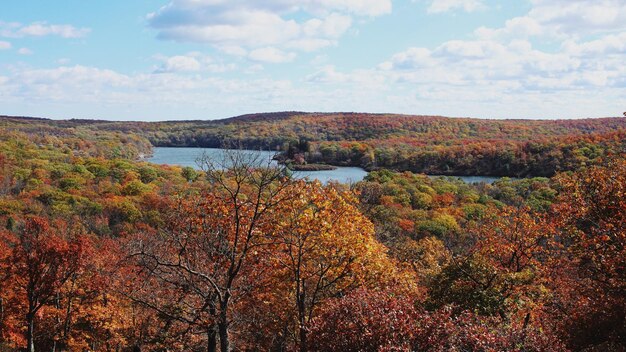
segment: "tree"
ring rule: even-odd
[[[115,274],[119,269],[117,265],[120,250],[116,241],[90,237],[83,240],[83,260],[80,267],[61,288],[56,294],[50,306],[46,307],[46,315],[51,317],[44,322],[49,330],[54,333],[51,349],[56,350],[107,350],[119,349],[126,341],[123,334],[127,333],[127,328],[130,324],[128,304],[126,300],[118,294],[117,283],[119,279]]]
[[[182,168],[182,175],[188,182],[192,182],[196,180],[199,176],[198,172],[193,168],[188,166]]]
[[[80,236],[74,239],[67,239],[57,234],[64,229],[55,229],[50,226],[47,220],[37,217],[32,217],[27,219],[13,236],[5,236],[12,250],[6,260],[8,264],[9,281],[11,285],[17,292],[16,297],[25,304],[27,350],[31,352],[35,351],[35,322],[37,314],[43,307],[49,304],[62,287],[80,268],[83,258],[83,240]],[[21,304],[19,301],[13,304]]]
[[[468,309],[486,315],[497,315],[508,321],[513,313],[521,312],[527,315],[521,320],[529,320],[531,313],[541,299],[544,288],[544,263],[547,257],[546,252],[552,232],[549,225],[539,217],[525,209],[505,208],[494,216],[470,230],[471,235],[467,237],[473,241],[466,252],[455,256],[450,263],[431,282],[430,300],[438,307],[449,304],[455,304],[464,309]]]
[[[232,348],[230,332],[234,318],[233,305],[250,293],[264,272],[257,267],[266,259],[261,256],[260,248],[272,243],[270,236],[271,228],[276,222],[273,211],[294,194],[287,191],[291,184],[290,180],[284,177],[282,169],[274,167],[254,154],[242,152],[226,153],[225,159],[217,163],[205,158],[203,163],[209,186],[199,194],[190,194],[172,204],[163,212],[166,216],[166,224],[154,233],[147,232],[135,238],[131,245],[130,257],[138,267],[140,280],[145,280],[143,284],[133,288],[129,295],[134,300],[191,329],[201,327],[207,335],[207,350],[215,351],[218,336],[221,351],[226,352]],[[155,287],[165,294],[160,301],[145,294]]]
[[[19,317],[19,310],[16,302],[19,302],[19,297],[14,296],[19,293],[16,291],[9,270],[11,263],[10,259],[11,251],[10,243],[13,243],[12,233],[7,231],[0,231],[0,350],[4,349],[15,348],[24,342],[21,330],[21,320]]]
[[[333,299],[322,307],[309,326],[312,350],[319,351],[406,351],[410,350],[417,328],[420,313],[413,299],[392,290],[371,290],[364,288],[359,288],[340,298]]]
[[[298,344],[301,352],[309,351],[307,335],[310,321],[315,315],[316,309],[328,299],[344,294],[366,283],[368,279],[375,281],[377,285],[384,285],[393,270],[382,245],[375,241],[373,225],[359,212],[354,195],[350,192],[341,192],[331,187],[323,187],[319,182],[307,183],[300,181],[293,189],[297,191],[298,196],[283,204],[281,215],[274,229],[273,236],[278,243],[277,248],[269,247],[276,253],[267,253],[275,258],[278,272],[283,272],[278,281],[290,282],[291,290],[288,296],[293,298],[298,324]]]
[[[572,348],[582,349],[594,346],[608,351],[611,347],[617,351],[626,347],[626,242],[626,161],[617,159],[602,167],[593,167],[583,172],[561,176],[559,180],[562,190],[554,210],[554,222],[558,229],[564,251],[559,254],[554,267],[563,269],[554,271],[554,286],[557,292],[557,298],[554,303],[552,313],[566,335]]]
[[[311,345],[315,351],[363,351],[367,352],[388,351],[422,351],[433,352],[456,351],[477,351],[556,352],[567,351],[564,345],[548,330],[541,327],[525,327],[521,324],[507,324],[497,317],[483,317],[468,311],[457,313],[450,307],[443,307],[434,311],[426,311],[413,297],[389,290],[374,290],[358,289],[343,297],[333,300],[323,307],[311,325]]]

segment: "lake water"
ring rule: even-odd
[[[210,148],[185,148],[163,147],[153,148],[153,156],[144,160],[157,164],[165,164],[183,166],[189,166],[200,170],[199,160],[204,155],[211,160],[220,161],[225,160],[224,156],[229,150]],[[365,170],[357,167],[338,167],[334,170],[314,171],[297,171],[293,172],[294,177],[301,178],[316,179],[323,183],[331,181],[336,181],[342,183],[354,183],[363,180],[367,173]],[[259,162],[277,165],[272,159],[276,152],[264,151],[249,151],[244,151],[249,157],[254,158]],[[498,180],[498,177],[471,176],[456,176],[468,183],[475,183],[484,182],[490,184]],[[440,177],[438,176],[429,176],[432,177]]]
[[[219,163],[224,160],[225,155],[229,150],[210,148],[184,148],[162,147],[153,148],[153,156],[144,160],[157,164],[163,164],[183,166],[189,166],[200,170],[199,160],[204,156]],[[362,180],[367,174],[366,170],[356,167],[338,167],[334,170],[312,171],[294,171],[293,176],[297,178],[307,178],[311,180],[316,179],[323,183],[334,181],[342,183],[354,183]],[[250,153],[243,157],[258,158],[255,160],[264,165],[268,164],[277,165],[272,159],[276,153],[268,151],[252,151],[248,150],[242,152]]]

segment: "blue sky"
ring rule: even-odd
[[[620,115],[626,108],[626,0],[188,0],[78,1],[20,0],[0,3],[0,114],[69,118],[94,118],[120,120],[217,119],[246,113],[287,110],[380,112],[492,118],[576,118]]]

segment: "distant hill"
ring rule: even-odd
[[[153,146],[180,147],[246,148],[284,151],[287,159],[299,154],[309,162],[357,166],[369,169],[386,168],[436,174],[510,176],[550,176],[559,171],[574,170],[603,160],[612,155],[625,153],[626,118],[602,118],[567,120],[500,120],[411,115],[352,113],[314,113],[293,111],[250,114],[223,119],[202,121],[128,122],[93,120],[53,120],[19,117],[0,117],[0,122],[20,125],[24,128],[45,125],[61,129],[81,127],[91,130],[135,134],[148,140]]]

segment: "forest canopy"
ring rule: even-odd
[[[626,161],[622,141],[622,119],[566,121],[500,121],[381,115],[285,113],[247,116],[223,121],[148,123],[2,118],[0,134],[0,350],[187,351],[623,351],[626,346]],[[138,157],[157,145],[191,145],[203,132],[223,144],[233,131],[250,132],[250,139],[236,141],[245,147],[269,146],[313,160],[325,148],[338,147],[330,163],[352,163],[353,156],[366,153],[378,163],[363,181],[349,185],[292,179],[283,165],[271,166],[245,153],[225,153],[226,160],[201,160],[202,170],[147,163]],[[481,174],[499,174],[504,166],[536,177],[520,179],[503,178],[492,184],[467,184],[457,178],[431,178],[419,173],[422,161],[429,171],[482,170]]]

